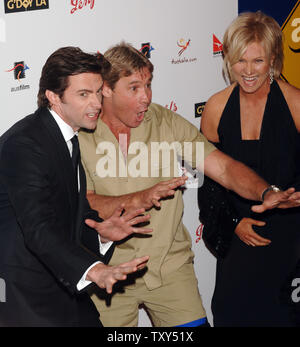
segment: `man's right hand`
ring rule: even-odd
[[[104,263],[99,263],[90,269],[86,276],[86,280],[94,282],[99,287],[106,290],[108,294],[112,293],[112,289],[114,284],[118,281],[126,279],[128,274],[132,273],[144,268],[149,260],[149,256],[143,256],[145,257],[135,258],[134,260],[115,266],[111,266],[103,264]]]

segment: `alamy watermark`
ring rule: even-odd
[[[300,278],[294,278],[291,285],[293,287],[297,287],[293,290],[292,295],[292,300],[295,304],[296,303],[300,302]]]
[[[6,302],[6,284],[4,280],[5,279],[0,278],[0,303],[2,303]]]
[[[202,172],[204,165],[204,142],[185,142],[181,143],[177,141],[173,142],[157,142],[153,141],[148,144],[139,141],[133,142],[127,147],[127,134],[119,134],[119,149],[114,143],[107,141],[99,142],[96,149],[96,154],[102,155],[96,164],[96,173],[98,177],[143,177],[179,177],[184,174],[188,176],[188,180],[186,186],[188,188],[197,188],[202,186],[204,177]],[[200,171],[192,169],[191,162]]]

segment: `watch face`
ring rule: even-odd
[[[270,186],[271,189],[269,190],[272,190],[276,192],[279,192],[280,190],[277,186],[273,185]]]

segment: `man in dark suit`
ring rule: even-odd
[[[102,80],[101,73],[110,66],[102,56],[84,53],[78,48],[66,47],[58,50],[49,57],[42,70],[38,100],[39,109],[12,126],[0,139],[0,276],[6,283],[6,302],[0,304],[0,326],[101,326],[98,313],[84,289],[92,282],[110,292],[114,283],[119,280],[124,280],[128,274],[144,267],[149,257],[141,257],[120,265],[112,267],[102,264],[108,256],[101,256],[100,250],[109,248],[108,240],[119,240],[135,232],[148,233],[150,229],[144,228],[135,229],[134,225],[148,220],[148,216],[140,215],[144,210],[122,214],[122,205],[117,209],[111,218],[103,221],[90,208],[85,197],[86,193],[85,175],[81,165],[77,136],[78,128],[94,129],[101,109],[101,94]],[[88,227],[84,222],[87,218],[97,220],[96,230]]]

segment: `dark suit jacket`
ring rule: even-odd
[[[80,194],[78,194],[72,163],[67,145],[57,124],[48,110],[42,108],[13,125],[0,139],[0,277],[6,282],[6,302],[0,304],[0,326],[82,326],[99,325],[99,315],[88,295],[77,291],[76,285],[89,266],[96,261],[100,260],[98,234],[84,224],[84,218],[98,216],[90,208],[86,199],[86,183],[83,169],[80,164]]]

